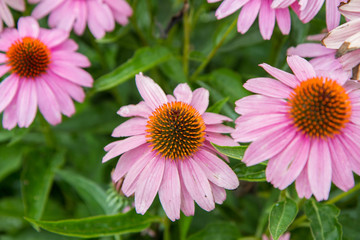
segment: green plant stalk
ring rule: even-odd
[[[349,195],[359,190],[360,190],[360,182],[353,187],[353,188],[346,192],[344,192],[334,197],[329,200],[324,202],[326,204],[333,204],[339,201]],[[289,229],[290,230],[294,229],[304,224],[302,223],[307,219],[306,215],[303,215],[301,216],[295,220]]]
[[[205,60],[195,71],[190,78],[190,81],[195,81],[197,77],[204,69],[211,60],[215,55],[217,51],[222,45],[226,39],[227,37],[235,27],[237,23],[237,18],[236,18],[229,27],[224,34],[221,39],[218,43],[212,50],[208,55]]]
[[[170,227],[171,223],[167,216],[165,216],[163,220],[164,228],[164,235],[163,239],[166,240],[171,240]]]
[[[191,19],[189,15],[189,10],[186,8],[189,8],[185,5],[188,4],[187,0],[185,0],[184,3],[184,13],[183,18],[184,34],[184,38],[183,57],[183,67],[185,75],[186,76],[188,76],[189,68],[189,62],[190,44],[190,33],[191,29],[190,22],[191,24]]]

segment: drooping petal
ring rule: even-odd
[[[235,110],[238,114],[242,115],[249,114],[275,113],[284,113],[289,111],[289,107],[287,103],[284,99],[281,99],[269,97],[262,95],[254,94],[256,95],[245,96],[247,97],[242,98],[235,102],[236,105]]]
[[[289,98],[291,91],[292,93],[292,89],[282,83],[281,82],[274,79],[268,78],[251,78],[253,79],[249,79],[244,85],[244,88],[255,93],[262,94],[269,97],[282,98]]]
[[[248,1],[242,9],[239,15],[237,23],[237,31],[243,34],[246,33],[254,22],[259,12],[261,4],[261,0],[250,0],[252,1]]]
[[[121,107],[117,113],[118,114],[123,117],[135,117],[137,116],[146,118],[151,115],[152,111],[147,104],[143,101],[142,101],[135,105],[129,105]]]
[[[221,123],[225,121],[232,121],[232,119],[223,115],[217,114],[218,113],[204,112],[206,113],[202,114],[202,117],[206,125],[207,124],[217,124]]]
[[[250,1],[248,0],[241,0],[237,1],[229,0],[224,0],[217,10],[215,14],[215,16],[219,19],[221,19],[233,13],[239,9],[245,4]]]
[[[282,34],[287,35],[290,33],[291,25],[291,19],[290,12],[288,8],[277,8],[279,9],[275,9],[275,11],[277,23]]]
[[[312,189],[311,191],[308,175],[308,168],[306,163],[302,171],[296,180],[295,184],[297,193],[300,198],[304,198],[303,197],[307,198],[307,199],[311,197],[312,193]]]
[[[271,3],[271,1],[269,0],[262,0],[262,2],[259,13],[259,24],[260,32],[264,40],[268,40],[271,38],[275,24],[275,9],[274,9],[270,7]]]
[[[36,115],[37,105],[37,95],[36,90],[35,81],[31,79],[20,79],[21,85],[19,86],[17,104],[17,113],[18,123],[19,127],[28,127],[33,121]]]
[[[148,119],[135,117],[136,118],[132,118],[119,125],[119,126],[115,128],[112,134],[112,137],[124,137],[136,135],[145,134],[146,132],[146,128],[147,120]]]
[[[19,81],[19,77],[16,75],[12,74],[0,83],[0,112],[2,112],[10,103],[13,99],[18,89]]]
[[[181,193],[181,205],[180,207],[183,213],[187,216],[195,215],[194,214],[195,208],[193,199],[190,195],[188,191],[185,186],[184,180],[183,179],[182,174],[180,173],[180,177]],[[181,173],[181,169],[182,168],[178,167],[179,173],[180,171]]]
[[[211,182],[210,181],[210,185],[212,189],[214,199],[215,203],[220,204],[221,204],[225,201],[226,197],[226,192],[224,188],[220,187],[215,184]]]
[[[237,144],[231,137],[218,133],[210,132],[206,132],[205,137],[207,141],[209,141],[218,145],[225,146],[238,146],[238,142]]]

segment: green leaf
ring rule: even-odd
[[[218,101],[206,110],[209,112],[218,113],[219,113],[222,108],[226,103],[229,99],[229,97],[227,97],[223,99]]]
[[[234,223],[230,222],[219,222],[217,223],[211,223],[207,225],[204,229],[192,235],[187,239],[190,240],[224,240],[222,239],[231,240],[236,240],[240,237],[241,237],[239,230],[239,228]]]
[[[66,170],[58,170],[56,173],[65,181],[70,185],[76,189],[76,190],[83,199],[89,208],[90,211],[94,214],[104,214],[104,213],[108,214],[113,213],[112,209],[108,205],[106,200],[107,196],[106,192],[98,185],[94,182],[72,171]]]
[[[261,163],[253,166],[248,167],[242,162],[233,167],[233,169],[237,176],[239,180],[241,180],[251,182],[264,182],[266,181],[266,177],[265,173],[266,165]]]
[[[278,240],[280,236],[285,233],[286,230],[296,217],[298,210],[296,203],[292,200],[288,198],[285,199],[285,200],[274,204],[271,210],[271,212],[269,216],[269,230],[274,240]]]
[[[184,83],[188,80],[187,79],[184,72],[183,67],[180,60],[178,58],[174,57],[173,57],[159,66],[161,70],[169,79],[174,80],[178,83]]]
[[[140,72],[145,71],[152,68],[157,65],[166,61],[172,57],[171,52],[167,48],[160,46],[156,46],[154,47],[145,47],[140,49],[136,51],[133,57],[113,71],[107,74],[102,76],[95,81],[94,86],[95,91],[103,91],[109,89],[118,85],[128,80],[133,77]]]
[[[339,215],[340,211],[338,208],[333,205],[326,204],[317,202],[313,199],[305,201],[305,213],[310,221],[310,225],[312,234],[315,240],[336,240],[342,238],[342,228],[338,220],[337,216]]]
[[[244,154],[246,149],[247,149],[247,146],[237,146],[233,147],[227,146],[220,146],[212,143],[212,144],[215,148],[215,149],[221,153],[225,154],[227,156],[235,159],[242,160]]]
[[[23,170],[21,180],[21,185],[25,212],[25,216],[36,219],[40,219],[42,215],[48,196],[51,186],[53,182],[54,174],[55,170],[60,167],[63,163],[65,159],[65,152],[61,151],[53,155],[53,156],[48,153],[36,152],[31,153],[37,158],[30,158],[26,159]]]
[[[13,172],[20,168],[21,164],[22,156],[22,151],[21,147],[19,150],[19,146],[13,147],[1,146],[0,149],[0,181]]]
[[[41,221],[28,218],[24,218],[28,221],[48,231],[59,234],[67,236],[80,237],[87,238],[91,238],[103,236],[116,235],[134,232],[139,232],[149,227],[152,222],[160,222],[161,218],[148,215],[140,215],[135,213],[135,211],[131,211],[125,214],[121,213],[116,215],[100,216],[91,217],[79,219],[74,219],[55,221]]]
[[[24,211],[21,200],[20,198],[10,197],[8,198],[1,198],[0,203],[0,232],[15,232],[22,228],[26,225],[26,223],[23,218],[24,214]]]

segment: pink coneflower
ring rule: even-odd
[[[57,27],[69,31],[74,28],[75,34],[82,35],[87,25],[92,34],[97,38],[102,38],[105,34],[107,32],[113,31],[115,27],[115,21],[122,25],[126,25],[128,23],[128,19],[132,14],[132,10],[129,4],[124,0],[55,0],[29,0],[30,3],[39,3],[39,5],[35,7],[32,13],[32,16],[39,19],[49,14],[48,25],[53,28]]]
[[[290,233],[288,232],[284,234],[279,237],[278,240],[290,240]],[[273,238],[271,236],[269,237],[264,234],[262,236],[262,240],[273,240]]]
[[[4,21],[8,27],[14,27],[14,21],[10,10],[7,5],[8,5],[12,8],[19,11],[24,11],[25,9],[25,5],[24,0],[0,0],[0,33],[3,29],[3,24],[2,22]]]
[[[273,2],[272,0],[224,0],[221,4],[217,10],[215,14],[218,20],[228,16],[241,8],[242,8],[239,15],[237,25],[237,31],[243,34],[246,33],[254,22],[259,13],[259,24],[260,32],[263,38],[263,39],[267,40],[271,38],[275,24],[275,20],[277,21],[280,31],[284,34],[289,34],[291,26],[291,22],[290,13],[288,7],[291,4],[287,4],[286,7],[278,8],[272,8],[271,6]],[[208,0],[209,3],[214,2],[221,1],[219,0]]]
[[[19,19],[18,24],[18,29],[6,29],[0,36],[0,51],[5,52],[0,54],[0,77],[9,72],[10,75],[1,82],[0,87],[0,112],[4,111],[3,118],[3,127],[7,129],[13,129],[17,123],[19,127],[28,127],[34,120],[38,106],[41,113],[49,123],[54,125],[61,122],[61,113],[67,116],[72,115],[75,111],[74,105],[71,98],[81,102],[84,98],[84,92],[80,86],[92,87],[93,78],[89,74],[80,67],[87,67],[91,64],[86,57],[76,52],[78,45],[73,41],[68,39],[68,33],[61,30],[55,29],[51,30],[40,28],[37,21],[31,17],[24,17]]]
[[[312,20],[316,15],[319,11],[323,5],[325,0],[299,0],[299,2],[298,3],[293,0],[294,4],[292,5],[295,11],[298,15],[301,21],[305,22],[306,23]],[[327,27],[328,31],[329,31],[338,26],[340,22],[340,13],[338,9],[338,7],[341,3],[347,1],[345,0],[326,0],[326,19]],[[281,0],[284,1],[288,1],[286,0]]]
[[[247,90],[258,93],[241,99],[236,102],[236,110],[241,116],[236,121],[236,130],[232,135],[235,140],[241,142],[252,142],[246,151],[243,160],[248,166],[254,165],[269,159],[266,174],[267,180],[278,188],[283,189],[296,180],[296,188],[299,196],[309,198],[313,193],[317,200],[327,200],[332,182],[345,192],[354,186],[353,171],[360,175],[360,148],[358,143],[360,139],[360,97],[359,83],[351,80],[345,81],[332,76],[331,72],[319,74],[308,61],[298,56],[290,56],[286,59],[294,75],[265,64],[260,65],[271,75],[277,79],[267,78],[256,78],[248,80],[244,85]]]
[[[103,163],[121,154],[112,177],[115,183],[124,177],[121,190],[127,196],[135,194],[135,208],[138,213],[144,214],[150,206],[158,192],[161,203],[168,217],[173,221],[180,218],[180,208],[186,216],[194,214],[194,199],[200,207],[208,211],[212,210],[215,206],[215,202],[221,204],[226,198],[225,189],[234,189],[238,187],[238,178],[229,166],[217,156],[217,152],[209,142],[221,145],[234,146],[238,145],[229,137],[220,133],[231,133],[233,129],[222,124],[223,121],[232,121],[229,118],[218,114],[205,112],[209,101],[209,92],[201,87],[192,92],[187,84],[179,84],[174,91],[174,96],[165,94],[161,88],[151,78],[138,74],[136,78],[137,87],[144,101],[136,105],[130,105],[120,108],[118,114],[123,117],[134,117],[119,125],[111,136],[128,138],[111,143],[104,148],[108,152],[103,159]]]

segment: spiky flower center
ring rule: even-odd
[[[8,60],[8,64],[11,68],[11,71],[17,74],[22,77],[33,78],[37,77],[42,74],[46,72],[47,69],[50,62],[50,51],[44,43],[37,39],[30,37],[25,37],[20,40],[18,40],[11,45],[9,49],[6,53]]]
[[[186,103],[177,101],[166,103],[156,109],[149,118],[146,128],[148,133],[146,136],[153,149],[167,159],[177,160],[178,159],[183,159],[190,156],[195,153],[202,144],[205,138],[205,124],[199,112],[193,107]]]
[[[330,79],[319,77],[315,77],[302,82],[300,85],[295,88],[289,99],[290,111],[290,115],[296,127],[310,137],[322,138],[331,137],[340,132],[348,121],[351,115],[351,106],[349,98],[344,88],[335,81]]]

